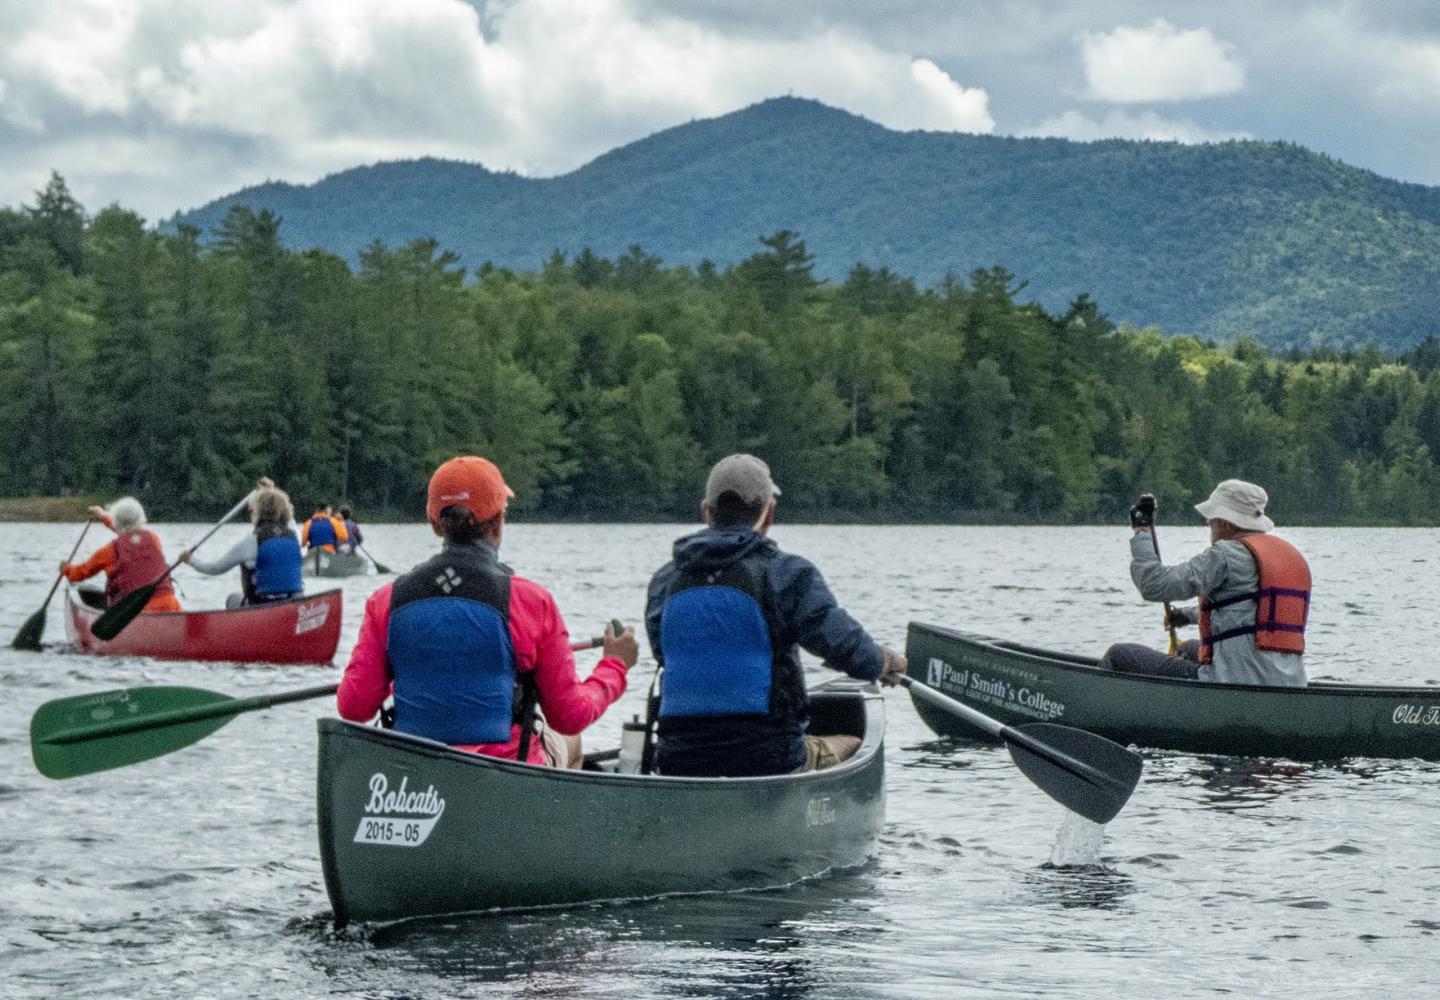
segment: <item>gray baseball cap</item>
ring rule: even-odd
[[[717,462],[710,471],[706,485],[705,500],[712,508],[717,505],[721,496],[728,492],[734,493],[748,506],[756,506],[780,495],[781,490],[773,483],[767,463],[752,455],[740,453],[730,455]]]

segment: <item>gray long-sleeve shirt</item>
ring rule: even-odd
[[[1151,536],[1146,532],[1136,532],[1131,541],[1131,577],[1144,600],[1178,602],[1201,596],[1213,601],[1255,592],[1259,587],[1258,567],[1248,548],[1237,540],[1220,540],[1186,562],[1166,567],[1155,553]],[[1212,663],[1200,666],[1200,680],[1222,683],[1282,686],[1304,686],[1307,682],[1303,654],[1258,650],[1252,635],[1244,635],[1215,644]],[[1255,624],[1256,603],[1241,601],[1212,611],[1212,634],[1243,626]],[[1193,620],[1198,619],[1198,609],[1188,609]]]
[[[258,545],[255,533],[250,530],[223,555],[211,560],[192,554],[188,564],[196,570],[207,575],[219,575],[233,568],[241,566],[250,571],[255,568],[258,556]],[[292,522],[287,527],[294,533],[298,530]]]
[[[249,532],[223,555],[210,561],[192,553],[189,564],[193,569],[208,575],[218,575],[238,566],[242,566],[247,569],[254,569],[258,554],[258,546],[255,533]]]

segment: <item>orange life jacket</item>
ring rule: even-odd
[[[1305,648],[1304,631],[1307,622],[1311,589],[1311,574],[1306,560],[1294,546],[1279,538],[1264,533],[1237,538],[1249,550],[1257,565],[1259,582],[1257,591],[1214,601],[1200,598],[1200,663],[1212,663],[1213,644],[1241,636],[1253,634],[1257,649],[1302,654]],[[1247,601],[1256,603],[1255,623],[1212,634],[1211,612],[1217,608]]]
[[[120,533],[114,543],[117,562],[116,568],[107,574],[106,596],[108,604],[113,604],[126,594],[155,581],[166,570],[167,565],[159,539],[152,531],[142,529]],[[173,594],[171,582],[168,577],[156,587],[155,596],[160,597]]]

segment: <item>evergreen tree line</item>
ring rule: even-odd
[[[1154,491],[1174,517],[1226,477],[1264,484],[1281,523],[1440,523],[1440,346],[1432,340],[1397,358],[1375,350],[1269,353],[1250,340],[1224,346],[1113,325],[1084,294],[1059,315],[1018,299],[1025,285],[999,266],[923,289],[904,276],[857,264],[842,284],[818,281],[806,243],[786,230],[760,240],[761,250],[734,267],[669,267],[637,246],[617,259],[558,253],[532,273],[485,265],[469,276],[434,240],[364,250],[356,268],[329,252],[284,249],[274,215],[233,207],[209,243],[193,227],[163,234],[118,205],[88,217],[57,175],[31,206],[0,210],[0,448],[0,496],[136,494],[156,517],[203,517],[226,509],[262,473],[289,489],[298,506],[348,500],[362,516],[420,517],[429,472],[454,453],[480,453],[497,461],[517,493],[513,511],[552,518],[691,518],[710,463],[731,451],[752,451],[771,462],[788,519],[1117,521],[1139,491]]]

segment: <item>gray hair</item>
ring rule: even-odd
[[[114,501],[110,506],[109,510],[116,532],[123,532],[138,529],[144,527],[146,523],[146,516],[144,510],[139,501],[132,497],[127,496]]]

